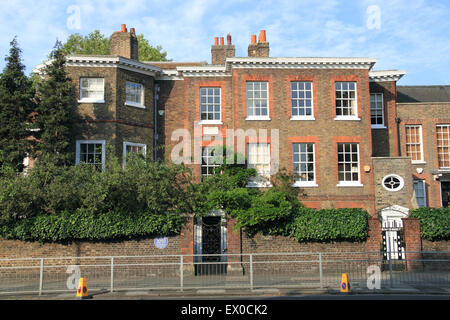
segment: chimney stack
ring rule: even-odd
[[[131,28],[129,33],[125,24],[121,24],[121,30],[113,33],[110,38],[110,54],[114,56],[121,56],[129,59],[138,60],[138,41],[135,32],[135,28]]]
[[[258,42],[256,42],[256,35],[252,35],[251,38],[251,42],[248,47],[248,57],[269,57],[269,44],[266,40],[266,32],[265,30],[261,30],[259,35]]]
[[[235,47],[231,42],[231,36],[228,32],[227,37],[227,44],[225,45],[224,41],[224,37],[215,37],[215,41],[211,48],[212,64],[217,65],[221,64],[225,64],[226,60],[226,58],[235,56]]]

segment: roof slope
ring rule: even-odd
[[[409,103],[432,102],[450,102],[450,86],[397,86],[397,103]]]

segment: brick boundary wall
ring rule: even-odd
[[[422,259],[422,241],[420,231],[420,223],[419,219],[413,218],[403,218],[404,238],[406,250],[407,268],[408,271],[419,271],[423,269],[422,261],[413,261]]]

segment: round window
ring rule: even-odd
[[[404,181],[400,176],[396,175],[389,175],[385,177],[384,176],[382,183],[383,186],[386,190],[391,191],[398,191],[402,189],[404,185]]]

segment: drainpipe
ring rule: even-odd
[[[397,134],[398,150],[398,154],[400,158],[401,156],[401,149],[400,132],[400,125],[401,119],[397,117],[395,119],[397,126]]]
[[[155,84],[154,89],[154,147],[154,162],[158,161],[157,160],[157,154],[158,136],[158,108],[159,94],[160,88],[159,84]]]

